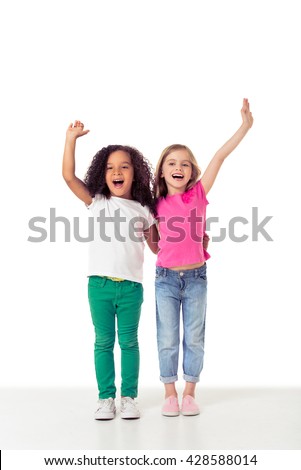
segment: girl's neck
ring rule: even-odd
[[[169,196],[173,196],[178,194],[180,195],[185,193],[187,191],[185,190],[178,190],[174,188],[172,188],[168,190],[167,195]]]
[[[110,197],[112,197],[120,199],[129,200],[133,200],[132,196],[131,195],[129,196],[125,195],[120,196],[110,193]]]

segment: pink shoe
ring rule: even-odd
[[[179,416],[180,412],[178,401],[177,397],[173,396],[171,396],[166,399],[162,408],[162,415],[171,417],[174,416]]]
[[[184,416],[191,416],[200,414],[200,410],[199,407],[192,396],[188,395],[184,396],[182,402],[182,407],[181,411]]]

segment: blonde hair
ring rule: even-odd
[[[164,178],[161,177],[163,164],[167,156],[174,151],[179,150],[186,150],[189,156],[190,162],[192,166],[192,173],[191,178],[187,184],[185,192],[194,186],[198,180],[201,174],[201,171],[199,167],[196,159],[191,150],[187,146],[180,144],[174,144],[165,148],[162,153],[157,164],[155,172],[154,193],[155,198],[165,197],[168,192],[166,183]]]

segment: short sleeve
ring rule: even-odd
[[[92,212],[92,215],[95,211],[96,207],[99,206],[99,204],[103,198],[103,196],[99,194],[96,194],[94,198],[92,198],[92,202],[89,205],[85,204],[86,208]],[[99,207],[98,207],[98,211],[99,211]]]
[[[86,208],[90,210],[93,208],[95,202],[95,198],[92,198],[92,202],[89,204],[85,204]]]
[[[201,180],[199,180],[196,185],[197,193],[198,195],[201,199],[206,205],[210,203],[209,202],[207,199],[204,188],[202,184]]]

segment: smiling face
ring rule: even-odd
[[[131,193],[131,189],[134,176],[134,169],[129,154],[121,150],[119,150],[110,154],[107,163],[106,174],[105,179],[108,187],[112,196],[120,197],[127,199],[132,199]]]
[[[169,195],[185,192],[187,185],[191,178],[192,174],[192,166],[189,153],[184,149],[179,149],[172,152],[168,154],[163,163],[162,167],[161,178],[164,178],[166,183]]]

